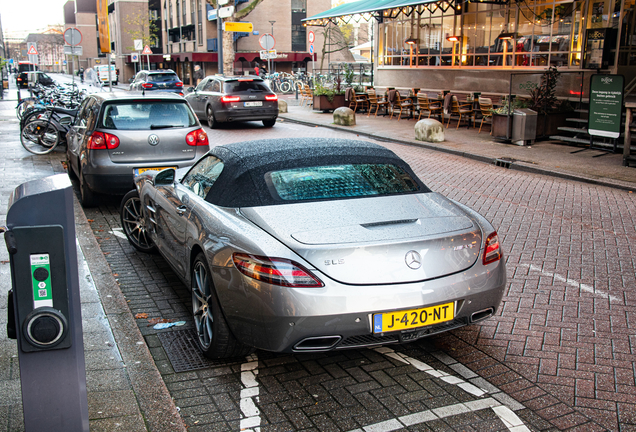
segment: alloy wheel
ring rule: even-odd
[[[214,318],[209,304],[210,298],[210,290],[209,275],[203,262],[197,260],[194,267],[192,282],[192,304],[194,320],[200,346],[205,351],[209,349],[211,345],[213,336],[213,328]]]

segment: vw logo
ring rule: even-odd
[[[154,134],[153,134],[148,137],[148,143],[153,146],[156,146],[159,142],[160,141],[158,136]]]
[[[416,251],[412,250],[408,252],[407,252],[405,256],[405,261],[407,266],[412,269],[415,270],[420,268],[422,263],[422,259],[420,254]]]

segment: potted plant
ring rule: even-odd
[[[569,101],[556,99],[556,88],[561,74],[558,72],[557,68],[552,66],[543,73],[540,84],[534,89],[530,90],[530,99],[527,107],[538,113],[537,124],[537,137],[542,137],[558,134],[558,127],[565,125],[567,117],[570,116],[573,109]]]
[[[333,88],[317,84],[314,90],[313,103],[313,109],[325,112],[331,111],[339,107],[347,106],[346,105],[344,90],[341,89],[341,80],[337,79]]]

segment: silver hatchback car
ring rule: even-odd
[[[90,95],[83,101],[73,125],[67,135],[68,174],[79,178],[82,206],[89,207],[97,204],[96,194],[124,194],[133,187],[133,174],[151,170],[189,167],[209,150],[208,137],[187,102],[178,95],[156,92],[146,95],[139,92],[105,92]]]

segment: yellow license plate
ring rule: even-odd
[[[374,328],[374,333],[379,333],[396,331],[416,328],[453,320],[454,318],[454,308],[455,302],[424,308],[374,314],[373,318]]]
[[[177,167],[149,167],[145,168],[137,168],[132,171],[134,171],[134,175],[137,176],[147,171],[149,171],[153,170],[158,172],[168,168],[172,168],[177,169]]]

